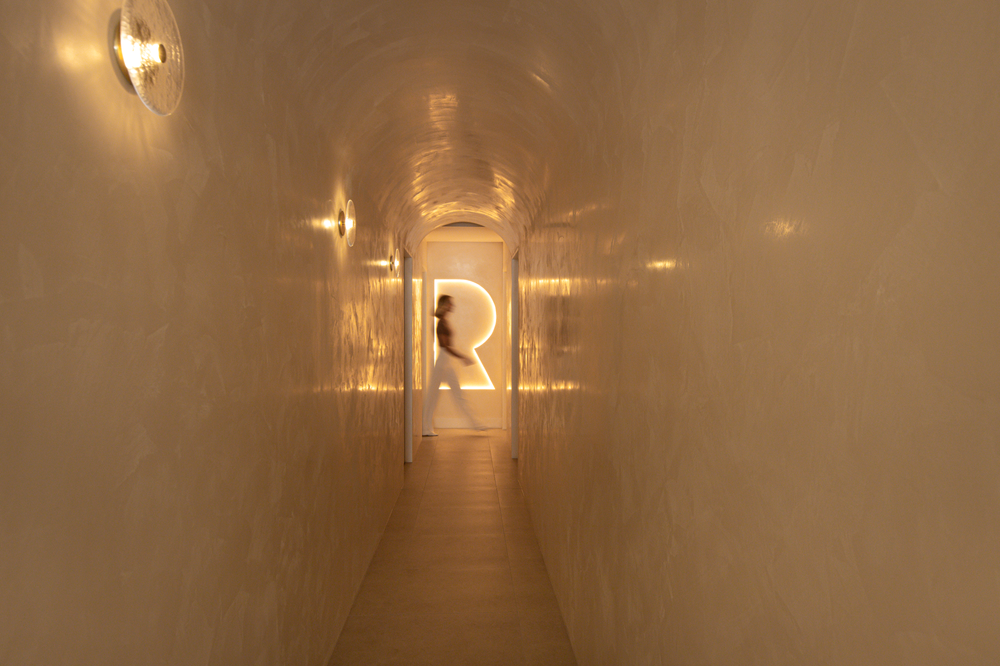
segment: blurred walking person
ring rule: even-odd
[[[447,315],[455,309],[452,297],[448,295],[442,295],[438,300],[434,315],[438,318],[436,332],[440,350],[432,371],[425,401],[423,419],[423,436],[427,437],[436,436],[433,421],[442,383],[447,383],[458,406],[468,419],[474,429],[482,431],[487,429],[474,413],[461,389],[454,363],[460,361],[468,366],[475,362],[470,358],[453,347],[453,334]]]

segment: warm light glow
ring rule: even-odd
[[[388,390],[388,388],[372,384],[363,384],[351,388],[352,391],[363,392],[377,392],[385,390]]]
[[[532,71],[530,74],[532,78],[544,87],[548,92],[552,91],[551,87],[542,77]]]
[[[532,392],[555,391],[567,391],[578,390],[581,388],[578,382],[559,381],[548,384],[521,384],[518,389]]]
[[[561,296],[569,296],[575,293],[579,294],[584,289],[600,291],[613,289],[618,282],[603,278],[587,280],[579,278],[527,278],[522,281],[529,289],[538,291],[546,295]]]
[[[466,370],[477,376],[479,380],[463,388],[474,390],[491,390],[495,388],[489,375],[475,350],[486,342],[493,334],[497,320],[496,306],[490,294],[480,285],[472,281],[461,279],[439,279],[434,281],[434,304],[443,293],[452,296],[456,304],[456,311],[460,310],[460,316],[474,311],[479,317],[462,317],[463,332],[468,335],[469,347],[461,350],[469,353],[475,364]],[[435,337],[435,361],[439,353],[438,344]]]
[[[561,295],[566,296],[570,295],[574,287],[579,287],[580,280],[567,278],[531,278],[527,281],[529,287],[537,289],[549,295]]]
[[[109,107],[108,85],[117,76],[127,82],[127,75],[119,69],[116,56],[109,52],[107,39],[111,36],[96,30],[81,34],[77,29],[59,33],[57,26],[52,26],[52,63],[68,75],[64,77],[66,113],[71,113],[80,136],[86,136],[115,154],[146,155],[149,147],[169,140],[170,125],[150,121],[142,114],[123,113]]]
[[[578,218],[593,213],[598,213],[610,210],[611,206],[606,202],[599,201],[586,204],[577,208],[555,213],[550,217],[553,222],[576,222]]]
[[[778,218],[766,224],[765,231],[766,233],[777,238],[785,238],[794,235],[799,235],[805,232],[805,225],[803,221],[789,218]]]
[[[141,41],[128,34],[121,34],[121,41],[122,56],[133,83],[146,77],[146,72],[165,63],[167,58],[167,49],[163,44]]]
[[[671,258],[666,260],[654,261],[647,263],[647,268],[651,270],[659,270],[666,271],[675,269],[677,266],[677,262]]]
[[[62,44],[57,48],[57,52],[59,60],[67,69],[80,70],[84,69],[96,63],[103,63],[105,56],[94,44],[75,44],[66,42]]]
[[[327,229],[331,229],[333,228],[333,224],[331,220],[329,219],[324,219],[322,223],[323,227]]]
[[[458,100],[455,94],[448,92],[435,92],[428,95],[428,106],[433,120],[436,114],[454,112],[458,106]]]

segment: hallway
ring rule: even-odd
[[[1000,3],[990,0],[430,0],[165,0],[178,29],[163,40],[128,20],[132,0],[0,2],[0,580],[0,665],[258,666],[393,663],[765,666],[995,666],[1000,660],[1000,303]],[[430,304],[446,280],[470,290],[494,332],[478,346],[461,325],[502,403],[488,437],[459,432],[420,442],[415,463],[406,464],[414,397],[426,393],[434,346]],[[474,277],[468,247],[444,268],[441,235],[489,234],[504,271]],[[181,96],[169,116],[135,93],[150,84]]]
[[[330,666],[361,664],[446,664],[568,666],[576,664],[566,631],[532,528],[516,476],[517,461],[510,458],[509,433],[495,429],[483,434],[460,430],[441,430],[438,438],[423,438],[405,474],[404,486],[335,649]]]

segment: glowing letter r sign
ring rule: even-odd
[[[465,279],[435,279],[434,306],[442,293],[452,296],[455,308],[449,317],[454,333],[454,344],[457,349],[474,360],[474,364],[460,371],[460,377],[468,378],[468,385],[462,380],[462,388],[473,389],[493,389],[494,386],[483,364],[475,350],[486,342],[491,336],[496,326],[497,314],[495,303],[487,291],[480,285]],[[439,352],[435,335],[435,360]]]

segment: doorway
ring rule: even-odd
[[[438,297],[446,293],[454,298],[455,309],[451,316],[456,346],[474,360],[472,366],[460,368],[459,380],[466,398],[485,425],[497,429],[510,429],[511,405],[511,255],[502,238],[490,230],[473,224],[461,223],[442,227],[428,234],[407,261],[409,289],[405,327],[412,330],[413,359],[407,359],[413,389],[407,391],[407,421],[415,427],[423,408],[424,393],[438,350],[435,332],[436,320],[433,315]],[[440,429],[469,427],[451,397],[449,388],[442,386],[434,423]],[[407,437],[414,431],[407,428]]]

